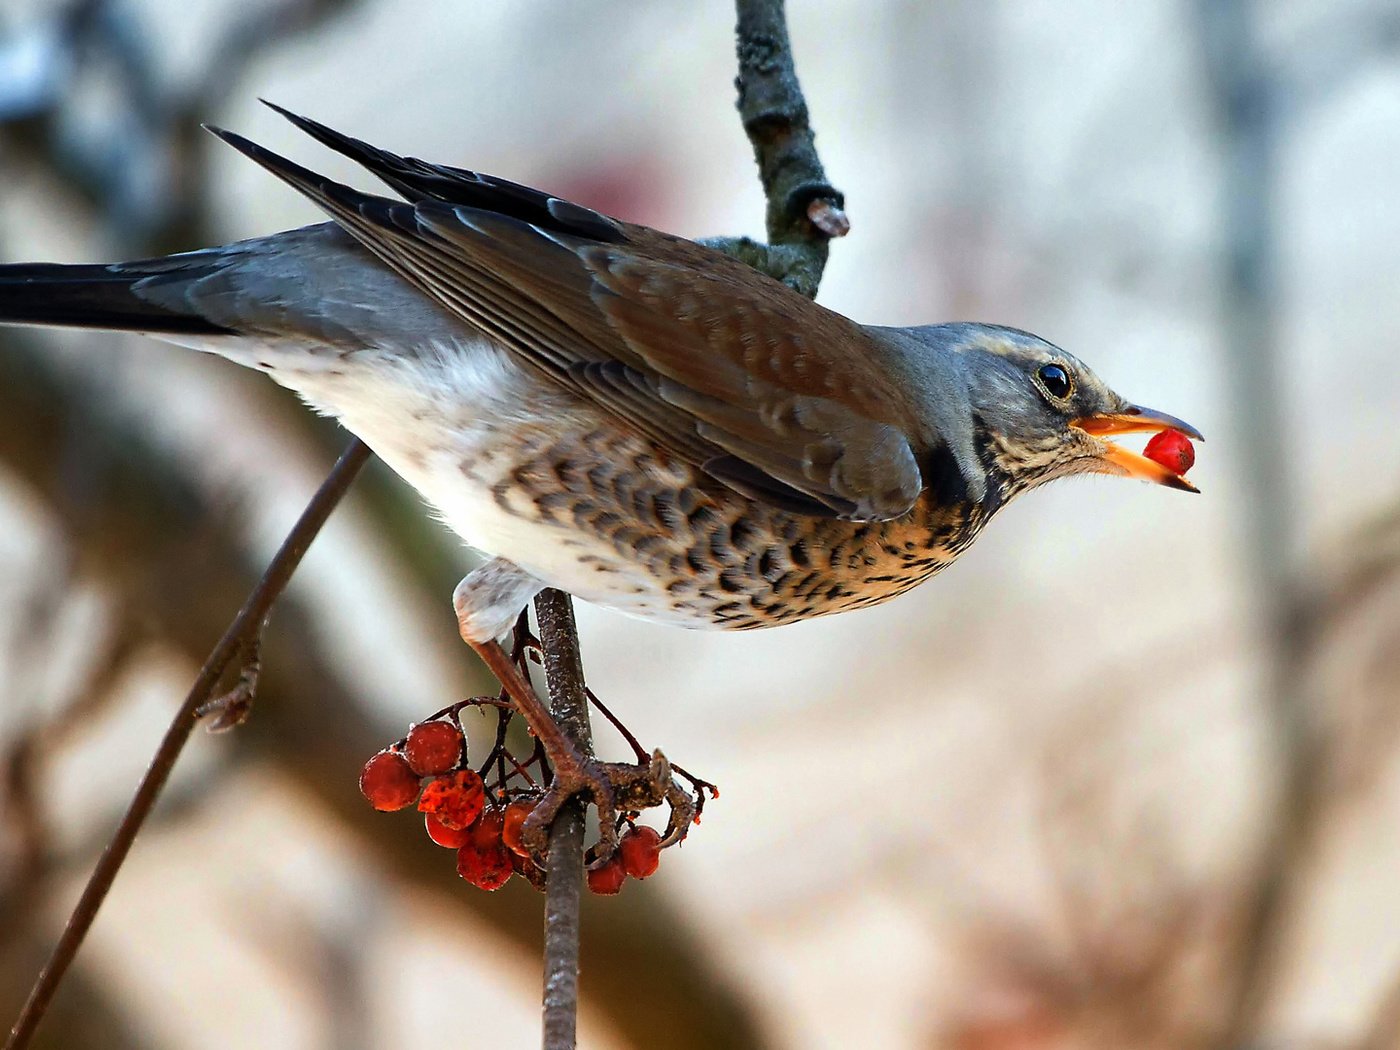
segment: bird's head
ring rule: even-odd
[[[1200,441],[1200,433],[1178,418],[1131,403],[1116,393],[1078,359],[1036,336],[1014,329],[982,324],[956,324],[925,329],[924,341],[934,334],[966,397],[963,409],[970,421],[970,447],[999,503],[1048,480],[1075,474],[1104,474],[1136,478],[1187,491],[1197,491],[1191,483],[1163,465],[1107,439],[1109,435],[1176,430]]]

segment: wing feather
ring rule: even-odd
[[[880,370],[878,350],[865,330],[726,256],[681,239],[623,223],[516,184],[396,156],[288,114],[317,138],[360,162],[410,199],[408,204],[368,195],[334,182],[227,131],[210,130],[313,200],[385,265],[551,378],[742,493],[798,512],[859,519],[888,519],[907,513],[923,488],[907,398],[894,379]],[[767,282],[758,296],[754,281]]]

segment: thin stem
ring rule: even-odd
[[[58,987],[81,946],[136,837],[160,795],[197,721],[196,711],[210,699],[225,670],[237,655],[254,651],[266,617],[286,587],[305,552],[372,453],[357,438],[350,443],[281,546],[258,583],[205,662],[189,692],[173,718],[131,802],[88,881],[5,1044],[5,1050],[23,1050],[28,1047]]]
[[[543,1050],[571,1050],[576,1044],[580,926],[583,878],[584,810],[577,800],[569,800],[556,818],[550,834],[546,884],[543,1010]],[[587,756],[592,756],[591,730],[577,632],[570,596],[560,591],[547,588],[535,600],[552,716],[566,736]]]

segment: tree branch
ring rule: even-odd
[[[309,546],[369,458],[369,448],[357,439],[351,442],[278,551],[261,580],[209,656],[167,730],[129,806],[68,919],[66,927],[35,984],[5,1046],[5,1050],[21,1050],[28,1046],[55,992],[76,955],[135,838],[150,813],[196,723],[196,711],[211,698],[225,670],[236,657],[253,649],[272,605],[282,593]]]
[[[703,242],[736,257],[811,298],[815,298],[828,256],[828,241],[850,231],[842,194],[829,184],[819,159],[807,107],[796,74],[782,0],[737,0],[737,107],[754,153],[767,203],[766,222],[768,246],[747,238],[712,238]]]
[[[584,811],[578,800],[571,800],[558,814],[551,831],[547,870],[544,939],[543,1050],[569,1050],[576,1045],[577,1008],[583,871]],[[536,598],[535,605],[552,713],[560,727],[584,755],[592,756],[591,732],[577,631],[570,597],[562,591],[548,588]]]

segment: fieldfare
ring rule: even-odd
[[[398,156],[279,109],[295,125],[384,180],[403,200],[373,196],[334,182],[226,130],[211,131],[311,199],[332,222],[164,258],[110,265],[0,265],[0,322],[140,331],[263,371],[356,434],[421,494],[465,541],[494,557],[464,579],[454,595],[461,629],[514,694],[530,692],[495,642],[546,585],[633,615],[691,628],[763,628],[883,602],[932,576],[965,550],[995,513],[1024,491],[1058,477],[1087,473],[1127,476],[1192,490],[1175,472],[1104,438],[1122,432],[1196,431],[1179,419],[1126,402],[1075,357],[1032,334],[996,325],[961,323],[899,328],[859,325],[720,252],[489,175]],[[554,757],[562,790],[602,789],[532,695],[514,696]]]

